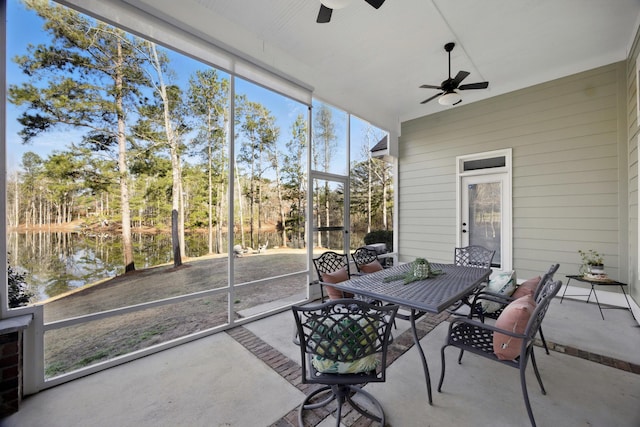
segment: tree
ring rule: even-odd
[[[388,230],[391,222],[389,219],[390,205],[392,197],[391,190],[391,166],[383,160],[375,158],[371,158],[366,160],[352,163],[350,181],[351,189],[351,217],[354,228],[369,232],[375,229]]]
[[[185,255],[184,240],[184,208],[181,155],[184,150],[183,135],[190,130],[186,120],[186,107],[183,101],[181,89],[175,85],[170,85],[165,80],[165,76],[168,72],[169,59],[164,52],[159,52],[156,45],[151,42],[145,42],[142,49],[149,65],[149,78],[156,100],[140,107],[140,123],[137,127],[137,137],[150,141],[152,145],[164,145],[168,150],[171,162],[172,186],[172,220],[172,233],[174,266],[180,266]]]
[[[9,309],[27,305],[34,295],[34,293],[28,289],[28,286],[25,280],[25,274],[17,272],[8,264],[7,268]]]
[[[81,190],[83,165],[82,166],[81,158],[68,151],[64,152],[54,151],[47,159],[44,163],[44,174],[48,182],[48,189],[51,202],[55,208],[56,212],[56,222],[60,224],[64,222],[71,222],[72,218],[73,205]]]
[[[208,245],[209,254],[214,251],[213,227],[214,221],[216,228],[216,252],[220,253],[222,249],[222,227],[224,216],[224,205],[225,193],[228,183],[227,177],[228,173],[227,138],[227,130],[229,119],[228,107],[229,103],[229,80],[219,78],[215,69],[209,69],[204,71],[198,70],[189,80],[188,104],[192,115],[196,118],[197,126],[197,134],[193,141],[196,145],[203,147],[202,152],[206,160],[206,164],[208,188],[207,187]],[[216,210],[215,219],[213,214],[214,202],[214,190]]]
[[[282,170],[284,191],[284,199],[291,201],[292,223],[291,229],[297,237],[298,246],[303,239],[305,215],[306,187],[306,168],[305,170],[308,132],[307,123],[302,115],[298,115],[291,129],[291,137],[286,144],[287,152],[284,157],[284,164]],[[282,225],[285,230],[287,229],[285,221]]]
[[[42,205],[45,198],[45,193],[44,189],[45,179],[43,175],[43,160],[38,154],[31,152],[25,152],[22,158],[22,189],[21,193],[26,203],[23,212],[25,224],[43,225],[43,209]]]
[[[272,165],[267,161],[270,153],[275,149],[275,145],[279,135],[279,129],[275,124],[275,119],[263,105],[250,101],[243,97],[239,97],[237,104],[238,112],[237,116],[240,121],[240,129],[244,137],[237,159],[247,165],[249,169],[249,188],[247,192],[250,205],[250,245],[254,248],[254,237],[255,229],[254,225],[255,217],[258,217],[258,234],[261,227],[262,189],[262,178],[265,171]],[[260,239],[258,235],[257,245]],[[255,211],[257,203],[257,214]]]
[[[332,154],[336,146],[336,136],[332,113],[327,105],[323,104],[316,111],[316,115],[314,123],[313,144],[313,169],[328,172],[331,160]],[[317,226],[322,225],[321,208],[322,204],[324,208],[325,220],[325,225],[330,224],[330,207],[329,203],[330,199],[329,183],[325,180],[324,189],[324,194],[320,193],[319,188],[316,188],[314,192],[317,196]],[[322,246],[321,232],[318,232],[318,245]],[[326,239],[326,243],[329,244],[329,231],[327,231]]]
[[[15,59],[30,81],[19,86],[15,85],[8,88],[9,102],[26,108],[18,120],[23,127],[20,133],[24,142],[28,142],[37,136],[58,126],[86,129],[82,143],[96,152],[114,154],[117,160],[120,189],[123,245],[125,272],[135,270],[131,232],[129,197],[129,174],[127,162],[128,136],[127,113],[132,110],[141,88],[149,84],[141,69],[146,59],[141,53],[141,41],[111,26],[88,19],[68,8],[37,0],[28,0],[24,3],[45,20],[44,28],[51,36],[50,44],[31,45],[28,49],[28,54]]]
[[[372,157],[370,149],[382,136],[369,126],[364,131],[361,147],[360,156],[361,160],[352,162],[350,178],[351,190],[351,223],[355,228],[369,232],[373,229],[381,229],[388,230],[390,222],[388,216],[391,194],[391,165],[384,160]]]
[[[274,147],[274,151],[270,155],[271,164],[275,172],[275,182],[278,205],[279,215],[281,227],[280,226],[281,238],[281,246],[286,247],[287,245],[287,236],[285,227],[286,219],[286,215],[284,203],[282,179],[281,178],[280,155],[275,144]]]

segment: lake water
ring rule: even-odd
[[[17,271],[27,273],[25,280],[37,297],[32,302],[42,301],[66,292],[103,279],[111,278],[124,273],[122,243],[120,234],[67,232],[29,231],[27,232],[7,232],[7,246],[9,263]],[[136,270],[173,262],[171,236],[166,234],[133,233],[134,259]],[[207,235],[203,233],[186,233],[185,238],[185,248],[186,256],[192,258],[203,256],[208,253]],[[277,232],[261,232],[260,241],[270,241],[270,247],[281,240]],[[353,232],[351,236],[353,249],[361,245],[364,234]],[[289,242],[296,247],[304,247],[304,242]],[[340,241],[334,249],[340,251],[342,246]],[[222,246],[226,248],[226,235]]]
[[[11,232],[7,234],[8,258],[11,266],[17,271],[27,273],[26,280],[30,288],[36,295],[36,301],[41,301],[96,281],[124,273],[122,244],[120,235],[106,233],[86,234],[75,232],[58,232],[31,231],[27,232]],[[133,233],[134,259],[136,270],[173,262],[171,238],[170,234],[149,234]],[[198,257],[208,254],[207,235],[202,233],[188,233],[185,237],[185,251],[187,257]],[[271,238],[265,234],[264,239]],[[273,241],[277,241],[274,235]]]

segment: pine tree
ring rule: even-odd
[[[112,154],[117,165],[120,188],[123,245],[125,272],[135,270],[131,232],[129,197],[128,140],[128,115],[135,107],[135,103],[144,87],[149,83],[143,73],[143,66],[146,59],[141,53],[142,41],[106,24],[91,20],[70,9],[47,2],[28,0],[24,3],[45,20],[44,28],[51,36],[50,44],[31,45],[28,49],[28,54],[15,59],[30,80],[24,84],[11,86],[8,91],[10,103],[26,108],[18,120],[23,127],[20,133],[25,143],[55,127],[63,127],[86,130],[82,144],[96,152]]]

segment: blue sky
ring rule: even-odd
[[[34,12],[26,10],[19,0],[7,0],[7,85],[24,82],[24,76],[12,60],[15,56],[26,53],[27,44],[37,44],[46,42],[49,35],[41,31],[42,21]],[[84,131],[55,130],[41,135],[28,144],[23,144],[18,134],[20,126],[16,119],[21,113],[11,104],[7,103],[7,166],[10,174],[18,167],[25,152],[32,151],[44,158],[55,150],[64,150],[69,141],[78,141]],[[270,110],[280,128],[280,139],[278,143],[282,148],[291,136],[291,124],[299,113],[306,117],[306,106],[240,79],[236,79],[236,93],[247,94],[249,99],[259,102]],[[171,66],[176,72],[176,82],[185,88],[189,78],[197,69],[205,69],[209,66],[185,56],[169,51]],[[367,132],[368,124],[354,117],[351,122],[352,154],[352,161],[361,155],[364,136]],[[336,120],[336,129],[341,141],[345,141],[345,120]],[[334,153],[334,159],[347,158],[343,148]],[[375,129],[376,138],[383,135],[382,131]],[[227,74],[219,71],[219,76],[229,77]],[[374,145],[377,141],[372,141],[370,145]]]

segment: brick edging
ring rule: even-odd
[[[301,366],[267,343],[243,326],[226,330],[227,334],[261,360],[291,384],[306,394],[320,386],[313,384],[302,384],[302,370]],[[388,348],[387,355],[387,366],[389,366],[414,345],[411,329],[410,328],[395,338]],[[449,318],[449,314],[445,312],[440,314],[426,314],[416,322],[416,328],[419,339],[421,339],[442,322]],[[347,405],[343,409],[343,421],[348,425],[355,425],[365,427],[374,423]],[[314,427],[332,413],[325,408],[320,408],[305,412],[305,419],[309,427]],[[297,427],[298,406],[269,427]]]
[[[227,334],[261,360],[291,384],[306,394],[320,386],[313,384],[303,384],[301,380],[302,376],[301,366],[261,339],[243,326],[239,326],[226,331]],[[640,365],[582,350],[575,347],[547,341],[549,350],[580,358],[611,367],[636,374],[640,374]],[[387,367],[395,361],[414,345],[411,327],[394,339],[393,343],[388,347],[387,358]],[[438,314],[426,314],[415,323],[419,339],[421,339],[441,323],[449,319],[450,313],[445,312]],[[370,426],[373,422],[358,413],[348,405],[343,408],[343,420],[351,422],[344,425]],[[308,427],[315,427],[331,413],[325,407],[305,412]],[[298,406],[282,418],[268,427],[297,427]],[[541,347],[541,342],[536,338],[535,345]]]
[[[587,360],[617,369],[636,374],[640,374],[640,365],[603,355],[582,350],[572,346],[559,344],[557,343],[547,341],[547,344],[550,351],[554,351],[576,357]],[[538,345],[542,345],[537,338],[534,344]]]

